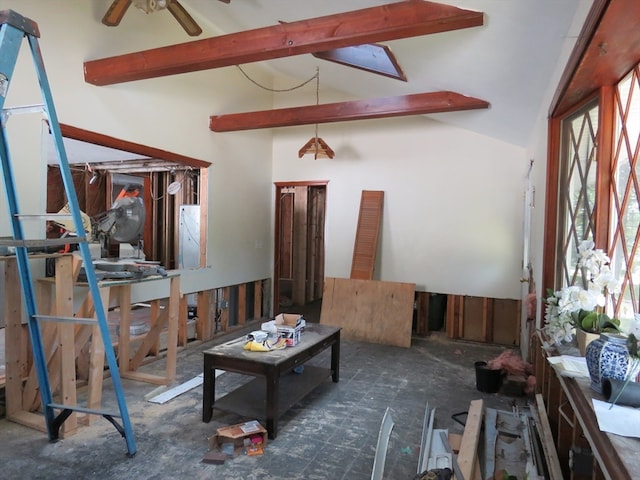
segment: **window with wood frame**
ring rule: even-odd
[[[562,121],[562,145],[558,183],[558,215],[556,257],[556,288],[579,283],[581,273],[577,266],[577,246],[584,240],[592,240],[610,256],[614,273],[623,280],[620,294],[607,299],[607,312],[621,319],[633,319],[635,314],[640,312],[640,177],[638,161],[640,154],[640,64],[615,86],[612,94],[602,97],[614,104],[603,106],[614,113],[606,117],[599,115],[599,105],[596,99]],[[596,240],[603,237],[608,239],[606,244],[598,245]],[[612,132],[610,140],[600,132]]]
[[[594,240],[595,224],[597,164],[597,142],[598,108],[597,102],[592,102],[562,122],[563,148],[559,179],[559,203],[557,256],[558,260],[556,271],[556,284],[559,288],[579,283],[580,271],[577,266],[578,260],[577,246],[584,240]]]
[[[640,149],[640,31],[636,27],[640,21],[640,2],[594,0],[563,73],[550,107],[549,122],[545,232],[542,280],[544,292],[580,282],[576,248],[582,239],[593,240],[597,248],[603,249],[610,257],[614,274],[623,280],[621,292],[608,300],[607,313],[622,319],[631,319],[640,312],[640,262],[638,249],[640,245],[640,181],[638,177]]]

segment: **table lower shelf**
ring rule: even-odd
[[[266,419],[267,408],[266,399],[266,378],[261,377],[256,378],[215,401],[214,408],[244,416],[257,419]],[[280,377],[279,386],[279,402],[277,416],[279,417],[313,390],[325,380],[333,374],[331,369],[305,365],[304,370],[301,374],[290,372]]]

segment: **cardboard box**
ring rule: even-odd
[[[260,445],[263,450],[266,447],[268,435],[267,430],[256,420],[239,424],[223,427],[216,430],[216,434],[208,438],[209,446],[209,450],[220,450],[223,444],[230,443],[234,444],[234,456],[242,454],[245,448],[245,439],[249,439],[252,445]]]
[[[278,336],[285,339],[288,346],[294,346],[298,344],[305,327],[306,322],[300,314],[281,314],[276,315],[275,322],[277,328]]]

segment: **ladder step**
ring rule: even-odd
[[[65,213],[42,213],[38,214],[14,214],[14,218],[19,218],[27,220],[47,219],[51,220],[62,219],[72,219],[71,214]]]
[[[118,418],[122,416],[118,413],[86,408],[87,407],[66,405],[54,403],[50,403],[48,406],[55,409],[66,410],[71,410],[75,412],[105,416]]]
[[[41,239],[35,240],[5,239],[0,239],[0,246],[7,246],[31,248],[57,247],[72,244],[86,243],[87,241],[86,237],[62,237],[64,238]]]
[[[38,314],[33,316],[42,321],[46,321],[66,323],[76,323],[89,325],[93,325],[98,324],[98,320],[94,318],[72,317],[64,317]]]

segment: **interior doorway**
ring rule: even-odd
[[[274,246],[275,250],[274,261],[274,304],[275,313],[292,306],[302,306],[321,299],[324,283],[325,235],[324,231],[325,223],[327,185],[328,181],[275,182],[275,231]]]

